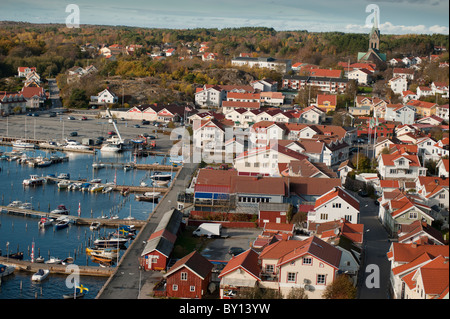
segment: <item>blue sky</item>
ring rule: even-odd
[[[378,6],[380,14],[380,31],[385,34],[434,33],[449,34],[449,0],[316,0],[312,1],[294,0],[135,0],[0,0],[0,20],[22,21],[36,23],[65,23],[67,17],[66,8],[67,4],[76,4],[80,8],[80,24],[123,25],[156,28],[178,28],[183,29],[200,27],[215,28],[254,26],[272,27],[278,30],[307,30],[313,32],[339,31],[346,32],[367,32],[371,30],[366,24],[366,19],[370,14],[365,8],[372,3]]]

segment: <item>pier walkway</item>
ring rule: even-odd
[[[60,217],[66,217],[71,220],[74,224],[79,225],[90,225],[94,222],[99,222],[102,226],[113,227],[111,228],[117,227],[121,225],[133,225],[137,228],[143,227],[147,222],[143,220],[113,219],[97,218],[84,218],[72,215],[64,215],[51,213],[13,207],[4,206],[0,206],[0,211],[4,213],[24,216],[25,217],[33,217],[38,218],[47,217],[56,219]]]
[[[71,274],[71,271],[66,267],[69,265],[56,264],[34,263],[30,261],[19,260],[0,256],[0,264],[10,265],[15,267],[17,272],[18,270],[25,271],[32,273],[36,273],[40,269],[46,269],[50,270],[50,274]],[[90,276],[101,276],[106,277],[110,276],[113,272],[113,268],[104,268],[96,266],[81,266],[77,265],[79,270],[79,275]]]

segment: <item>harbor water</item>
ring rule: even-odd
[[[56,183],[45,183],[39,186],[25,187],[21,183],[31,175],[46,176],[50,174],[58,175],[62,173],[69,173],[72,180],[83,179],[89,181],[93,179],[101,179],[103,183],[116,181],[117,185],[139,186],[143,183],[152,185],[151,175],[155,172],[135,169],[126,170],[119,166],[106,166],[100,169],[93,168],[93,162],[126,163],[132,161],[138,164],[169,164],[168,158],[161,156],[152,156],[132,158],[130,152],[86,154],[66,152],[54,152],[43,150],[28,150],[22,149],[22,153],[29,157],[68,156],[68,160],[45,167],[39,168],[4,159],[0,160],[0,204],[6,206],[13,201],[29,202],[35,211],[50,212],[62,204],[70,210],[69,214],[87,218],[105,218],[118,217],[119,219],[132,218],[145,221],[158,203],[136,201],[133,194],[124,196],[119,192],[113,191],[108,193],[96,192],[95,193],[77,190],[59,189]],[[30,260],[34,245],[34,257],[42,256],[46,260],[55,257],[61,259],[72,257],[75,264],[85,266],[100,266],[86,254],[85,249],[92,246],[92,241],[115,230],[111,228],[101,228],[95,231],[86,226],[71,224],[66,228],[58,230],[51,226],[42,229],[38,228],[38,218],[9,214],[2,212],[0,216],[0,249],[2,256],[23,251],[24,260]],[[41,283],[31,282],[31,273],[16,270],[13,275],[2,278],[0,289],[0,299],[61,299],[63,294],[71,293],[66,286],[66,275],[51,274]],[[84,298],[94,298],[108,278],[103,277],[81,276],[81,284],[90,290]],[[12,151],[11,147],[0,146],[0,152],[7,153]]]

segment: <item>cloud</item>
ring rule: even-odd
[[[418,25],[407,26],[403,25],[395,25],[390,22],[385,22],[379,26],[380,32],[386,34],[432,34],[436,33],[443,34],[449,34],[449,27],[436,25],[428,27],[422,24]],[[362,25],[349,24],[345,26],[345,30],[347,30],[347,32],[364,33],[370,32],[371,27],[367,27]]]

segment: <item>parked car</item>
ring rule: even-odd
[[[87,120],[87,118],[88,117],[84,116],[79,119],[83,121]]]
[[[136,128],[140,128],[140,125],[136,124],[133,126]]]
[[[71,120],[75,120],[75,118],[71,116],[69,116],[68,119]]]
[[[233,255],[233,257],[238,255],[245,251],[243,248],[239,247],[231,247],[228,252],[232,257]]]
[[[56,117],[56,113],[54,112],[50,112],[49,117]]]
[[[109,135],[114,136],[112,135],[116,135],[116,132],[114,131],[109,131],[108,134]]]
[[[72,133],[71,131],[70,136],[76,136],[79,134],[75,131],[73,132]]]
[[[150,123],[150,121],[144,120],[142,120],[142,125],[149,125]]]

